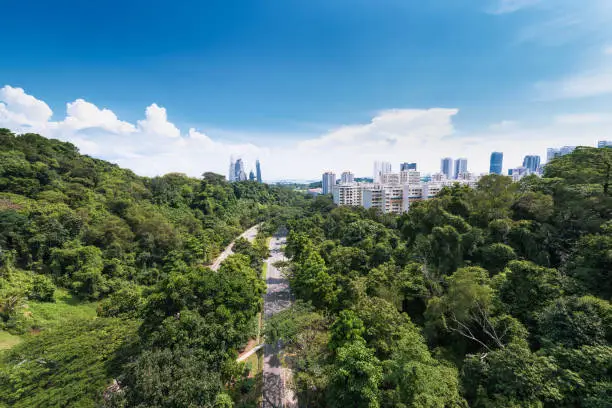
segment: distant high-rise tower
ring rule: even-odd
[[[374,163],[374,182],[380,182],[381,178],[383,174],[387,174],[392,172],[392,167],[391,163],[382,161],[377,161],[375,162]]]
[[[452,175],[453,159],[449,157],[448,157],[441,159],[441,173],[445,175],[447,179],[451,179]]]
[[[228,176],[228,181],[231,182],[235,181],[236,178],[235,173],[235,164],[233,156],[231,157],[230,158],[230,164]]]
[[[246,181],[247,179],[247,175],[244,169],[244,165],[242,159],[237,159],[235,163],[234,169],[235,181]]]
[[[249,181],[254,181],[256,180],[254,172],[251,170],[249,174]]]
[[[408,171],[412,170],[417,171],[417,163],[411,163],[405,162],[400,164],[400,171]]]
[[[257,158],[256,163],[256,179],[258,183],[262,183],[261,169],[260,162]]]
[[[523,163],[523,167],[525,167],[529,172],[533,173],[537,172],[538,168],[540,167],[541,159],[539,155],[526,155],[524,158]]]
[[[462,175],[468,172],[467,163],[467,158],[460,158],[454,161],[454,178],[457,179]]]
[[[349,171],[346,171],[341,174],[341,183],[345,184],[352,183],[354,182],[354,178],[355,178],[353,173]]]
[[[322,194],[332,194],[333,190],[334,185],[335,187],[336,181],[336,177],[335,173],[331,172],[327,172],[323,174],[322,179]]]
[[[494,152],[491,154],[490,163],[490,174],[496,174],[501,175],[502,173],[503,161],[503,152]]]

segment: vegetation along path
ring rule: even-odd
[[[236,240],[234,240],[228,245],[222,253],[218,256],[210,267],[213,271],[217,271],[223,261],[231,255],[233,254],[233,246]],[[259,225],[255,225],[242,233],[239,238],[243,238],[251,242],[254,240],[257,235],[259,229]]]
[[[263,408],[297,407],[297,401],[292,390],[286,387],[286,381],[290,374],[288,370],[282,367],[280,358],[282,350],[282,345],[280,341],[275,344],[265,344],[264,349],[264,360],[263,375],[264,379],[263,398]],[[288,280],[282,276],[280,270],[275,266],[276,262],[285,260],[282,248],[286,242],[286,234],[278,234],[270,240],[270,256],[267,261],[267,275],[266,280],[267,290],[264,300],[264,318],[268,319],[275,314],[288,308],[291,304],[291,295]]]

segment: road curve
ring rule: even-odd
[[[297,400],[292,390],[286,386],[286,381],[290,376],[290,371],[282,367],[280,357],[282,350],[282,344],[264,345],[263,388],[263,399],[262,408],[292,408],[297,407]],[[276,261],[285,260],[282,248],[286,242],[286,235],[275,235],[270,241],[270,256],[267,261],[267,274],[266,278],[267,290],[264,299],[264,318],[266,319],[290,306],[292,302],[289,283],[274,265]]]
[[[234,240],[228,245],[222,253],[218,256],[210,267],[213,271],[217,271],[223,261],[228,257],[233,254],[233,247],[236,240]],[[254,241],[259,229],[259,225],[255,225],[242,233],[238,238],[245,238],[250,242]]]

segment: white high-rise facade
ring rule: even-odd
[[[422,182],[420,172],[410,170],[397,173],[379,173],[379,181],[374,183],[352,182],[342,182],[332,187],[332,191],[334,203],[341,206],[362,206],[366,208],[375,208],[385,213],[394,213],[398,214],[407,211],[412,203],[431,198],[438,194],[442,188],[458,183],[475,187],[478,179],[468,172],[463,172],[458,180],[450,180],[443,174],[434,175],[430,182]],[[331,173],[323,174],[324,190],[331,181]]]
[[[380,161],[376,161],[374,164],[374,168],[373,177],[375,182],[380,182],[382,175],[387,174],[392,172],[392,164],[389,162]]]
[[[445,175],[447,179],[452,179],[453,175],[453,160],[450,156],[445,158],[441,159],[441,173]]]
[[[341,183],[344,184],[353,183],[355,178],[354,174],[353,173],[349,171],[346,171],[341,174]]]
[[[331,172],[327,172],[323,174],[322,179],[322,194],[332,194],[334,186],[336,185],[336,177],[335,173]]]
[[[454,165],[454,178],[457,179],[463,174],[468,172],[468,164],[467,158],[459,158],[455,160]]]

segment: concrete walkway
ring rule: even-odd
[[[273,345],[268,344],[264,345],[264,357],[263,376],[264,380],[263,391],[263,401],[262,408],[292,408],[297,407],[297,400],[292,390],[285,385],[291,374],[290,370],[282,367],[280,357],[282,353],[282,343]],[[290,306],[292,300],[288,281],[273,264],[278,261],[285,259],[282,249],[286,242],[286,235],[276,235],[270,241],[270,249],[271,255],[267,261],[267,275],[266,279],[267,291],[264,300],[264,318],[266,319]]]

